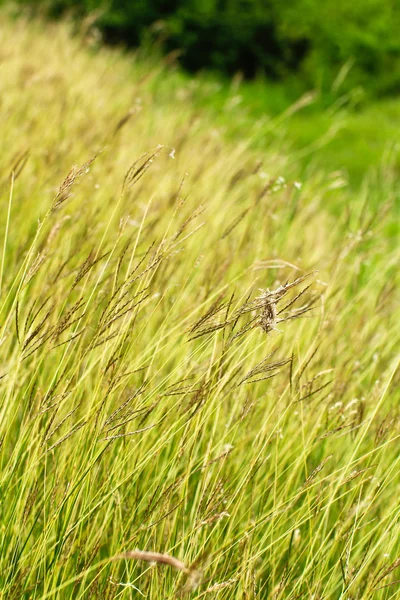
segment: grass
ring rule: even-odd
[[[320,168],[318,143],[305,161],[299,161],[289,136],[292,111],[261,122],[244,116],[241,122],[234,89],[219,116],[195,99],[201,83],[187,81],[165,65],[104,49],[94,53],[82,38],[70,38],[68,26],[12,21],[1,15],[0,110],[1,259],[0,578],[0,597],[6,600],[141,598],[294,598],[389,599],[398,595],[400,562],[398,489],[400,432],[398,356],[398,185],[393,161],[386,160],[354,190],[337,170]]]
[[[365,89],[358,88],[349,93],[342,93],[340,85],[333,81],[331,93],[312,90],[306,93],[290,82],[272,82],[261,78],[253,82],[243,81],[239,75],[230,81],[206,72],[193,79],[179,69],[171,67],[169,58],[168,78],[158,64],[154,65],[158,73],[149,84],[154,93],[170,95],[172,90],[190,101],[194,108],[207,111],[212,116],[214,123],[224,130],[226,136],[235,139],[243,139],[243,133],[257,124],[257,129],[251,137],[251,146],[261,152],[271,143],[284,146],[292,164],[298,169],[306,168],[341,171],[354,190],[358,189],[368,173],[381,174],[389,169],[398,177],[400,161],[399,146],[400,111],[397,99],[389,97],[378,99],[369,97]],[[153,53],[151,47],[148,52]]]

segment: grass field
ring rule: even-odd
[[[291,109],[271,118],[257,119],[240,107],[234,83],[220,110],[207,106],[216,83],[190,80],[167,65],[105,49],[94,51],[84,39],[69,37],[68,27],[10,21],[0,16],[0,125],[1,255],[0,403],[0,597],[5,600],[146,598],[291,599],[394,599],[400,591],[399,455],[400,423],[398,354],[399,346],[399,195],[395,149],[379,128],[382,152],[369,173],[364,160],[353,185],[347,185],[346,164],[329,162],[322,129],[316,138],[303,129],[311,117]],[[344,114],[329,110],[308,124],[318,130],[318,118],[339,127]],[[313,138],[301,155],[300,139]],[[364,115],[366,131],[376,125]]]

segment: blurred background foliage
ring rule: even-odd
[[[267,148],[272,134],[290,141],[293,162],[342,172],[350,184],[358,187],[368,172],[400,174],[400,104],[398,100],[400,79],[400,0],[224,0],[0,0],[9,13],[31,17],[68,18],[78,35],[95,52],[104,43],[136,50],[131,55],[133,65],[138,59],[163,73],[150,84],[170,95],[184,88],[198,111],[206,109],[228,134],[242,140],[254,122],[261,123],[257,146],[259,150]]]
[[[70,13],[80,20],[87,15],[94,15],[94,22],[106,42],[123,44],[132,47],[151,41],[159,43],[165,53],[176,52],[183,67],[190,71],[205,69],[217,71],[230,76],[240,71],[247,79],[262,75],[275,80],[295,80],[297,90],[312,88],[328,93],[333,84],[345,91],[360,85],[374,95],[393,95],[400,89],[400,1],[393,0],[268,0],[17,0],[17,4],[35,12],[39,9],[53,18]]]

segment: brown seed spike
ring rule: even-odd
[[[115,556],[112,560],[129,559],[140,560],[148,562],[155,563],[165,564],[170,566],[176,569],[184,572],[189,574],[189,570],[184,563],[174,557],[169,555],[156,552],[152,552],[137,550],[129,551]]]
[[[260,318],[259,323],[262,329],[267,333],[277,328],[276,327],[276,322],[277,312],[276,308],[277,298],[274,292],[270,292],[267,290],[263,290],[258,299],[260,302]]]
[[[295,297],[281,310],[277,312],[277,306],[281,299],[292,289],[301,283],[314,273],[311,273],[300,277],[291,282],[287,282],[276,289],[271,291],[268,289],[264,290],[260,290],[260,294],[255,301],[255,307],[258,312],[258,325],[267,333],[275,329],[279,322],[293,318],[305,313],[310,308],[310,304],[302,307],[286,315],[285,318],[278,318],[278,315],[287,310],[308,290],[310,286],[308,286]]]

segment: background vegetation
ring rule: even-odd
[[[398,491],[400,422],[398,354],[399,326],[399,191],[395,125],[399,110],[394,99],[354,107],[355,95],[338,92],[331,106],[307,96],[279,112],[281,88],[240,82],[221,83],[209,74],[192,79],[169,60],[157,60],[145,49],[129,55],[99,45],[92,32],[71,37],[70,25],[11,19],[1,12],[0,89],[0,204],[0,596],[2,600],[169,598],[265,599],[328,598],[384,600],[398,596],[400,560]],[[176,568],[149,560],[135,549],[176,557]]]
[[[74,32],[94,51],[102,46],[102,41],[140,47],[142,56],[155,67],[165,60],[170,76],[153,79],[154,84],[165,93],[182,87],[191,88],[190,99],[194,108],[207,111],[228,136],[242,135],[255,120],[260,124],[258,134],[251,139],[251,146],[262,152],[273,139],[290,149],[291,160],[302,166],[320,167],[338,171],[355,190],[368,175],[372,186],[371,173],[380,174],[389,167],[397,173],[399,165],[400,106],[396,97],[400,71],[399,52],[400,8],[394,0],[371,0],[351,3],[339,1],[292,0],[281,2],[277,0],[231,0],[227,2],[184,0],[108,1],[44,0],[12,2],[1,0],[15,14],[70,17]],[[192,70],[201,69],[194,81],[188,70],[179,69],[179,63]],[[230,117],[229,125],[225,118],[227,105]]]
[[[191,70],[211,68],[231,75],[239,71],[250,78],[259,73],[278,79],[295,76],[297,88],[304,90],[307,86],[327,91],[344,64],[351,72],[346,81],[347,89],[360,84],[379,94],[397,93],[400,83],[400,4],[395,0],[367,0],[351,2],[344,0],[241,0],[136,0],[130,3],[123,0],[19,0],[20,4],[42,9],[55,17],[70,11],[79,18],[92,13],[96,15],[96,24],[106,40],[136,46],[151,37],[162,41],[165,51],[179,50],[181,64]]]

